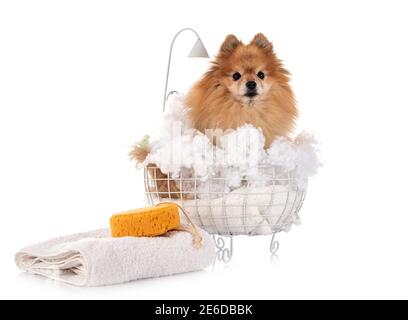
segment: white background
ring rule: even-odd
[[[407,132],[408,26],[406,1],[183,1],[0,1],[0,298],[127,298],[131,299],[194,298],[408,298]],[[52,237],[106,226],[111,213],[144,205],[141,176],[127,158],[129,147],[144,134],[152,131],[159,122],[169,43],[174,33],[188,25],[198,30],[210,54],[214,55],[224,37],[230,32],[247,41],[260,30],[273,41],[277,53],[291,72],[301,114],[297,130],[314,130],[322,142],[322,155],[325,165],[318,176],[312,179],[301,214],[303,224],[280,236],[279,264],[269,263],[268,238],[239,238],[236,242],[235,255],[231,264],[195,273],[101,288],[75,288],[21,273],[14,266],[14,253],[22,247]],[[177,41],[170,89],[185,90],[205,69],[207,62],[184,58],[195,38],[186,33]]]

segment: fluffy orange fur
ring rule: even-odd
[[[294,123],[298,113],[294,96],[290,84],[289,72],[283,68],[282,63],[277,57],[270,42],[263,34],[258,33],[249,44],[245,45],[233,35],[228,35],[221,46],[220,50],[208,72],[193,86],[187,95],[185,102],[190,125],[204,133],[208,129],[235,129],[247,123],[262,129],[265,136],[265,147],[269,146],[276,137],[288,135],[294,127]],[[162,198],[168,197],[167,191],[170,191],[173,198],[188,197],[188,195],[180,195],[178,185],[172,180],[167,181],[169,177],[154,165],[149,165],[148,171],[150,176],[158,178],[156,186]],[[138,162],[143,162],[150,150],[148,146],[136,145],[130,153],[131,158]],[[256,85],[256,94],[248,95],[247,81],[254,81]],[[232,78],[235,73],[241,74],[239,79]],[[263,77],[259,77],[259,72],[263,72]]]
[[[282,63],[276,56],[272,45],[262,33],[256,35],[250,43],[245,45],[233,35],[227,36],[221,47],[219,52],[209,71],[190,90],[185,101],[189,110],[188,114],[191,126],[203,132],[207,129],[234,129],[248,123],[261,128],[266,138],[265,147],[269,146],[277,136],[287,136],[293,128],[298,113],[294,96],[289,83],[289,72],[283,68]],[[247,81],[256,81],[257,95],[252,98],[245,95]],[[238,72],[241,77],[237,80],[233,80],[233,75]],[[257,76],[260,71],[265,75],[263,79]]]

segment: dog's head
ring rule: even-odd
[[[244,104],[252,104],[267,98],[268,94],[277,86],[288,82],[288,77],[289,73],[283,68],[281,62],[275,55],[272,44],[262,33],[258,33],[249,44],[245,45],[233,35],[228,35],[221,46],[220,50],[214,62],[214,70],[217,75],[219,84],[227,88],[234,98]]]

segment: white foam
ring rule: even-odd
[[[210,177],[218,176],[226,179],[222,185],[212,187],[223,192],[240,187],[242,179],[262,186],[262,178],[273,170],[291,170],[301,187],[305,185],[305,181],[316,173],[321,164],[318,157],[317,141],[311,133],[301,132],[293,141],[283,137],[277,138],[266,151],[263,146],[265,139],[262,130],[251,125],[247,124],[235,130],[230,130],[220,135],[215,147],[210,137],[190,127],[186,120],[186,108],[184,108],[182,96],[173,96],[169,102],[158,134],[150,140],[151,152],[143,164],[155,163],[164,173],[170,174],[171,177],[177,177],[181,174],[198,177],[204,182]],[[199,188],[207,188],[208,186],[204,184]]]

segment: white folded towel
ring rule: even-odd
[[[53,239],[27,247],[19,251],[15,256],[16,266],[23,270],[74,285],[81,286],[95,286],[115,284],[139,279],[163,276],[199,270],[209,266],[215,258],[215,248],[213,240],[205,231],[200,230],[203,237],[203,245],[200,249],[194,247],[191,233],[180,231],[171,231],[160,237],[132,237],[112,238],[109,228],[96,230]]]

